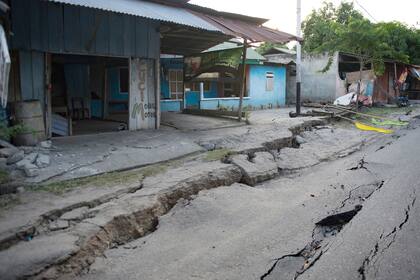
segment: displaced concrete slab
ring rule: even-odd
[[[134,168],[165,161],[208,150],[221,148],[236,151],[263,151],[290,146],[293,134],[290,128],[312,121],[324,122],[321,118],[300,118],[290,119],[288,115],[289,108],[252,112],[250,117],[251,125],[246,125],[235,120],[169,113],[164,114],[163,119],[173,125],[157,130],[147,130],[132,132],[126,131],[59,138],[54,138],[52,145],[42,145],[50,149],[38,152],[50,155],[50,165],[39,170],[39,175],[32,178],[26,178],[26,183],[37,183],[47,181],[57,181],[89,176],[109,172]]]
[[[281,150],[276,154],[278,167],[282,170],[287,171],[291,171],[299,169],[306,168],[319,164],[321,162],[337,157],[345,156],[356,151],[361,148],[361,146],[380,136],[376,133],[372,132],[365,132],[355,129],[344,128],[336,125],[337,126],[324,126],[319,128],[315,128],[310,131],[305,131],[300,134],[300,146],[295,148],[289,147]]]
[[[8,156],[7,163],[9,165],[13,164],[23,159],[24,157],[24,152],[20,150],[9,157]]]
[[[73,253],[73,251],[77,249],[76,243],[79,238],[75,235],[71,235],[66,233],[60,233],[49,236],[44,236],[27,241],[22,242],[11,248],[0,252],[0,261],[1,259],[0,274],[2,279],[12,279],[23,278],[27,275],[35,273],[49,265],[58,261],[63,260]]]
[[[85,216],[88,211],[89,208],[85,206],[83,207],[77,208],[69,212],[64,213],[60,218],[60,219],[65,220],[82,220]]]
[[[19,151],[20,150],[14,147],[9,147],[7,148],[1,148],[0,151],[0,157],[4,157],[6,158],[11,157],[11,156]]]
[[[28,183],[36,183],[51,179],[57,181],[89,176],[119,170],[123,170],[148,165],[173,159],[205,150],[195,143],[189,138],[173,130],[162,130],[160,131],[143,131],[131,132],[125,131],[113,133],[105,133],[97,135],[90,135],[59,138],[54,139],[53,142],[55,149],[50,150],[50,166],[41,170],[39,176],[27,180]]]
[[[168,126],[183,131],[204,131],[218,129],[233,127],[243,126],[247,125],[244,122],[240,123],[234,119],[222,118],[212,117],[193,115],[171,112],[163,112],[161,116],[161,124],[164,126]]]
[[[49,155],[41,154],[39,154],[35,161],[36,165],[40,168],[44,168],[50,165],[51,162],[50,157]]]
[[[146,178],[142,187],[99,201],[97,205],[93,202],[87,202],[75,192],[66,198],[73,201],[73,207],[58,208],[41,214],[38,218],[44,222],[33,224],[31,231],[15,234],[31,241],[17,240],[12,244],[7,244],[7,239],[2,239],[0,254],[0,266],[4,268],[8,265],[7,261],[2,259],[3,256],[10,256],[16,259],[21,269],[8,271],[6,275],[12,278],[19,278],[40,273],[40,278],[56,277],[58,273],[68,273],[73,275],[83,269],[105,250],[117,244],[122,244],[135,238],[140,237],[155,229],[158,217],[166,213],[181,199],[190,199],[201,191],[238,182],[242,176],[241,171],[236,166],[216,162],[191,162],[170,170],[164,174]],[[57,245],[56,239],[63,239],[63,246]],[[44,201],[39,201],[36,207],[43,207]],[[79,207],[85,203],[92,207]],[[25,250],[31,250],[30,254],[26,254]],[[50,246],[60,247],[51,250]],[[24,214],[29,215],[30,211]]]
[[[242,182],[246,183],[247,185],[254,186],[258,183],[274,178],[278,175],[278,168],[276,163],[274,160],[273,155],[267,152],[259,152],[249,155],[245,154],[241,154],[232,156],[231,159],[232,163],[237,166],[242,170],[243,175]]]

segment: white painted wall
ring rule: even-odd
[[[327,72],[320,72],[328,64],[329,54],[313,55],[304,55],[302,62],[302,98],[301,96],[302,101],[319,102],[333,102],[336,98],[345,94],[345,81],[340,79],[338,69],[338,60],[339,54],[337,53],[333,55],[333,61]]]

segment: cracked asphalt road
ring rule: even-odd
[[[420,128],[401,131],[399,137],[387,137],[349,156],[270,181],[255,187],[240,184],[204,191],[191,201],[178,203],[169,213],[161,218],[157,230],[149,235],[122,246],[106,251],[103,257],[97,259],[83,279],[262,279],[329,279],[420,279],[420,215],[419,202],[415,200],[420,192],[420,144]],[[317,223],[327,217],[349,210],[357,204],[363,207],[345,225],[323,237],[321,243],[314,243],[314,231]],[[306,256],[301,254],[308,244],[315,244]],[[285,263],[280,260],[291,259]]]

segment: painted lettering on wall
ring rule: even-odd
[[[145,103],[147,104],[140,103],[136,103],[133,105],[131,117],[134,118],[135,118],[140,115],[142,119],[143,120],[145,120],[147,118],[155,118],[156,116],[156,104],[154,103]]]
[[[130,71],[131,75],[130,84],[130,117],[129,124],[130,130],[154,128],[157,115],[157,109],[158,107],[156,103],[154,79],[154,68],[153,60],[141,59],[134,58],[130,60]]]

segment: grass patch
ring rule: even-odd
[[[397,107],[393,108],[381,107],[371,107],[373,108],[368,108],[366,112],[362,112],[368,114],[380,116],[384,116],[384,117],[395,113],[398,114],[405,114],[410,111],[413,110],[409,107]]]
[[[407,107],[374,107],[370,108],[365,108],[359,112],[362,113],[372,115],[374,116],[388,118],[397,120],[396,116],[400,115],[404,115],[413,110],[413,108]],[[373,124],[372,121],[373,117],[354,114],[350,116],[354,120],[370,124]]]
[[[0,170],[0,185],[5,183],[9,181],[10,180],[8,172],[7,172],[4,170]]]
[[[229,149],[215,149],[217,150],[209,151],[207,152],[204,158],[205,161],[214,161],[221,160],[232,153],[233,152]]]
[[[126,184],[142,181],[146,177],[154,176],[161,173],[165,172],[174,162],[169,162],[167,163],[157,164],[136,169],[127,171],[113,172],[82,178],[58,182],[54,182],[40,185],[34,187],[34,190],[39,191],[45,191],[54,193],[59,195],[71,190],[77,187],[109,187],[117,185]]]
[[[4,214],[2,212],[7,210],[20,203],[20,201],[19,197],[15,194],[6,194],[0,196],[0,215]]]

